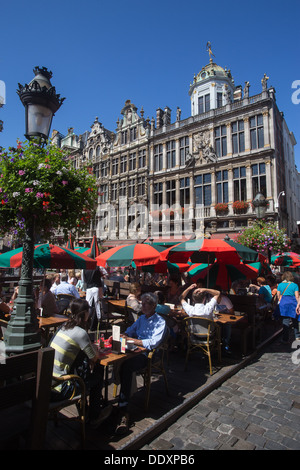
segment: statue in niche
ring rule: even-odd
[[[185,161],[185,165],[186,167],[190,167],[194,165],[196,160],[195,161],[195,157],[189,153],[187,153]]]
[[[208,135],[203,133],[199,133],[194,136],[194,145],[193,152],[194,154],[198,154],[200,159],[200,163],[206,163],[211,162],[213,163],[217,161],[217,156],[213,147],[211,144],[210,139]]]
[[[180,121],[181,117],[181,110],[178,106],[177,108],[176,115],[176,121]]]
[[[132,111],[130,108],[127,113],[127,123],[130,124],[131,124],[132,120]]]

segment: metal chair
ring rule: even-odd
[[[145,410],[147,411],[149,407],[150,396],[151,386],[151,380],[153,372],[159,373],[163,375],[166,390],[166,394],[169,395],[169,391],[167,379],[164,364],[165,352],[166,354],[168,347],[169,329],[166,325],[166,328],[163,339],[159,346],[151,351],[148,355],[147,366],[143,369],[137,372],[142,375],[144,381],[144,385],[146,389],[145,404]]]
[[[149,407],[151,384],[152,373],[157,372],[163,375],[166,391],[167,395],[169,395],[169,391],[167,379],[164,364],[165,353],[166,353],[168,347],[169,329],[166,325],[166,328],[163,339],[159,346],[149,352],[147,359],[147,364],[144,368],[137,371],[136,374],[141,375],[143,379],[144,385],[146,389],[145,402],[145,411],[147,411]],[[115,382],[113,392],[113,397],[117,397],[117,392],[118,384]]]
[[[187,350],[185,364],[185,371],[187,367],[188,358],[191,352],[199,348],[208,357],[209,363],[210,375],[212,375],[212,365],[211,354],[213,350],[217,350],[218,354],[218,359],[221,363],[221,338],[220,327],[217,323],[212,320],[206,318],[200,317],[187,317],[184,319],[185,323],[185,327],[187,335]]]

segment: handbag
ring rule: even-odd
[[[291,284],[291,282],[289,282],[282,293],[280,300],[278,301],[278,305],[279,304],[281,300],[283,295],[287,288],[288,288],[289,284]]]

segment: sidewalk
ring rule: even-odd
[[[195,406],[183,415],[163,433],[141,449],[143,450],[281,450],[300,450],[300,340],[287,346],[282,344],[279,337],[265,347],[249,364],[227,380],[203,399]]]

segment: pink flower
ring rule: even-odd
[[[63,185],[67,185],[68,183],[68,181],[63,180],[62,183]]]
[[[33,188],[25,188],[25,193],[31,193],[33,190]]]
[[[19,175],[24,175],[25,173],[25,171],[23,170],[19,170]]]
[[[38,192],[37,194],[36,192],[36,197],[39,198],[43,198],[43,193]]]

